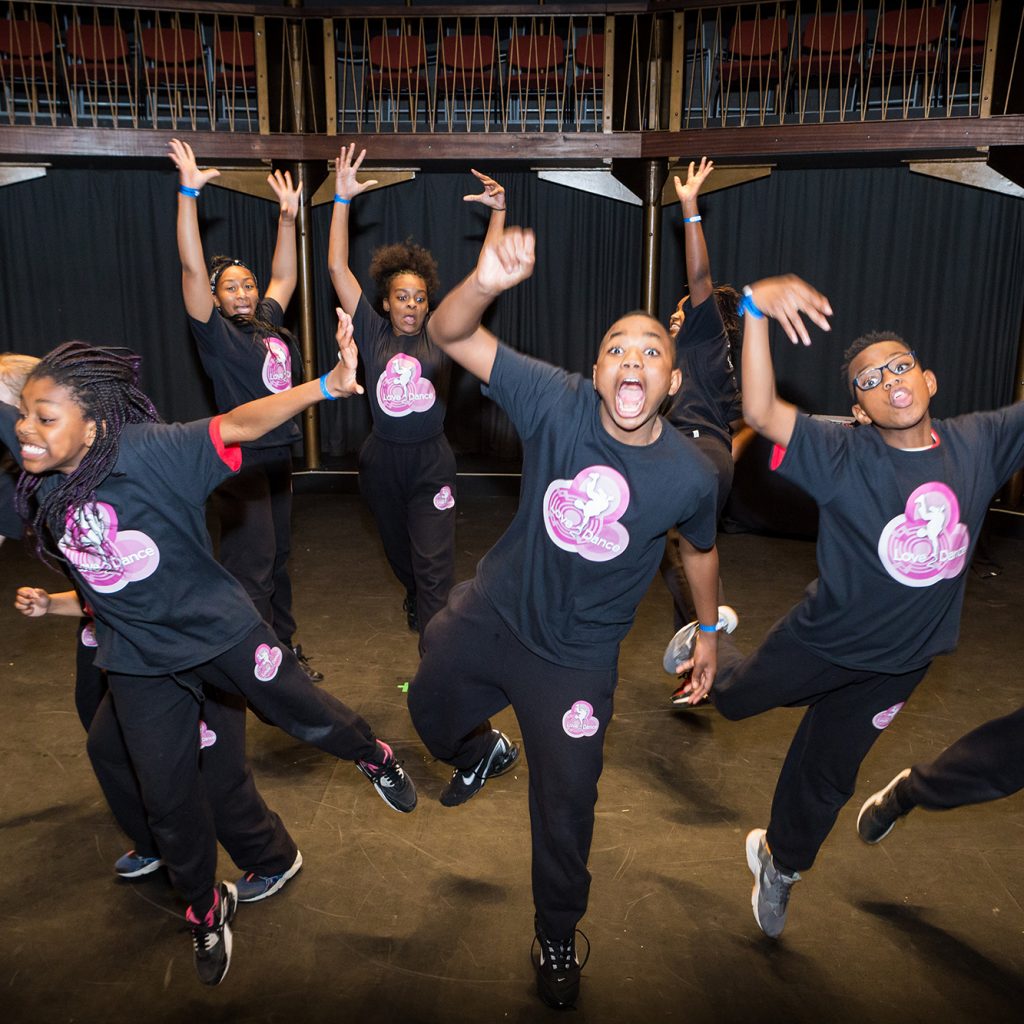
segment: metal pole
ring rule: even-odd
[[[668,172],[668,165],[666,159],[650,159],[644,161],[643,173],[644,243],[642,262],[642,304],[644,309],[653,316],[658,316],[662,195]]]

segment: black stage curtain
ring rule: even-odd
[[[847,413],[850,401],[838,376],[843,347],[859,334],[876,326],[900,332],[940,377],[935,412],[944,415],[1010,402],[1024,296],[1024,205],[1018,200],[889,169],[776,171],[769,178],[701,199],[715,278],[741,284],[781,271],[797,272],[828,293],[836,311],[832,335],[815,332],[812,349],[793,349],[784,338],[776,345],[780,390],[810,412]],[[143,382],[167,420],[183,420],[211,412],[210,392],[195,355],[182,308],[174,231],[176,175],[170,170],[56,168],[42,178],[0,189],[0,259],[3,267],[0,348],[38,354],[71,337],[132,347],[144,356]],[[509,194],[509,223],[531,225],[539,235],[539,260],[534,278],[497,302],[486,324],[515,347],[575,370],[589,372],[598,338],[615,317],[639,304],[642,217],[639,208],[543,182],[527,171],[500,172]],[[362,196],[353,206],[352,267],[370,295],[367,267],[373,247],[409,237],[431,248],[438,260],[443,292],[469,271],[486,228],[487,210],[461,200],[477,183],[467,172],[421,172],[414,180]],[[206,256],[222,251],[247,260],[265,286],[276,233],[276,207],[265,201],[210,186],[199,203]],[[490,457],[514,455],[516,444],[503,416],[481,397],[475,381],[455,376],[448,430],[458,450]],[[325,267],[329,206],[313,210],[317,348],[324,368],[332,362],[334,298]],[[334,456],[354,452],[370,426],[365,400],[321,406],[323,449]],[[679,207],[671,206],[664,213],[661,314],[667,318],[684,278]]]

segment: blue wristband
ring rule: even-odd
[[[334,194],[334,202],[346,205],[350,205],[352,201],[351,199],[343,197],[338,194]]]
[[[328,375],[327,372],[319,378],[320,389],[325,398],[331,401],[338,400],[338,396],[331,394],[326,385],[326,379]]]
[[[764,319],[765,315],[755,304],[750,286],[744,286],[743,295],[738,305],[738,313],[741,317],[748,313],[756,319]]]
[[[713,633],[718,631],[718,627],[717,623],[713,625],[706,625],[700,622],[698,625],[700,632],[707,633]]]
[[[185,185],[179,185],[178,190],[179,194],[193,198],[199,198],[201,189],[197,188],[193,188]]]
[[[702,221],[702,218],[700,214],[689,217],[684,217],[683,220],[684,223],[698,223]]]

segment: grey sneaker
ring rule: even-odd
[[[687,661],[692,657],[699,625],[696,620],[682,627],[673,637],[666,648],[663,660],[663,669],[672,676],[677,673],[678,666]],[[738,625],[738,615],[732,607],[723,605],[718,607],[719,617],[716,630],[732,633]]]
[[[912,773],[909,767],[899,773],[883,788],[868,798],[862,806],[858,816],[856,826],[860,838],[867,843],[872,844],[878,843],[890,833],[898,820],[908,812],[901,809],[897,801],[895,792],[898,784]]]
[[[295,859],[290,867],[283,872],[270,876],[261,876],[254,872],[249,872],[242,876],[235,884],[238,902],[257,902],[273,895],[280,891],[295,874],[301,869],[303,862],[301,852],[297,850]]]
[[[766,843],[764,829],[756,829],[747,834],[745,847],[748,866],[754,876],[752,895],[752,906],[755,918],[763,933],[769,937],[776,938],[782,933],[786,922],[787,909],[791,888],[801,877],[799,873],[785,874],[776,869]]]
[[[456,768],[448,785],[440,794],[440,804],[450,807],[457,806],[469,800],[481,789],[488,778],[500,775],[507,771],[518,758],[519,750],[515,743],[506,735],[495,729],[492,733],[491,745],[481,760],[470,770],[466,771]]]

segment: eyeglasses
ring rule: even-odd
[[[913,350],[895,355],[887,362],[879,366],[863,370],[857,374],[853,381],[854,387],[862,391],[871,391],[883,382],[883,371],[887,370],[894,375],[903,375],[916,367],[916,354]]]

